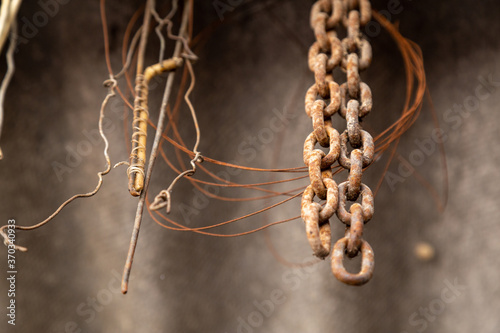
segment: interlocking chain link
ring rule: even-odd
[[[368,68],[372,59],[372,51],[370,43],[365,39],[360,31],[360,27],[368,23],[371,18],[371,5],[369,0],[318,0],[312,7],[310,21],[316,40],[310,48],[308,56],[309,69],[314,73],[315,83],[308,89],[305,99],[305,111],[312,120],[313,130],[305,140],[303,154],[305,164],[309,169],[310,184],[303,193],[301,205],[301,215],[305,224],[307,237],[315,255],[323,260],[331,253],[331,232],[329,220],[335,214],[346,226],[345,236],[336,242],[332,256],[332,271],[336,278],[348,285],[361,285],[369,281],[373,273],[374,265],[374,256],[372,248],[363,238],[364,225],[372,218],[374,211],[373,191],[361,181],[363,169],[372,163],[374,156],[374,144],[372,136],[362,128],[361,121],[372,109],[372,94],[369,86],[361,80],[359,72]],[[351,258],[357,256],[360,252],[362,256],[361,270],[355,275],[345,270],[343,263],[346,254]],[[332,166],[336,162],[349,172],[348,180],[337,186],[332,174]],[[338,112],[346,121],[346,130],[341,134],[333,127],[332,116]],[[346,82],[340,85],[334,81],[333,71],[339,68],[346,73]],[[348,34],[343,40],[339,39],[337,29],[342,23]],[[361,204],[353,203],[348,210],[347,201],[355,202],[361,196]],[[328,153],[314,147],[318,144],[329,149]],[[313,200],[315,196],[327,202],[323,205]]]

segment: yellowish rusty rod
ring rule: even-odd
[[[139,196],[144,187],[144,170],[146,158],[147,124],[149,116],[147,98],[148,100],[148,85],[151,79],[157,75],[165,72],[174,70],[183,64],[183,59],[179,57],[164,60],[160,63],[149,66],[144,70],[144,74],[140,74],[136,76],[136,83],[135,90],[136,96],[134,102],[134,116],[132,125],[133,129],[132,140],[132,149],[130,155],[130,165],[128,170],[129,182],[129,192],[134,196]]]

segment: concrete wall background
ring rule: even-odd
[[[493,1],[400,1],[401,10],[391,18],[400,21],[400,31],[423,47],[428,83],[442,128],[448,137],[445,143],[449,180],[449,202],[441,214],[429,192],[412,175],[392,189],[385,181],[375,201],[375,216],[364,233],[376,253],[375,278],[362,288],[347,287],[333,278],[328,260],[303,271],[279,263],[269,244],[288,262],[301,263],[312,257],[300,220],[244,237],[224,239],[161,229],[146,214],[139,240],[129,294],[122,296],[118,290],[137,202],[127,193],[124,167],[111,172],[98,196],[71,204],[51,223],[38,231],[17,233],[17,242],[30,248],[28,253],[17,253],[17,327],[1,322],[2,332],[345,332],[496,332],[500,330],[498,272],[498,192],[499,161],[497,108],[500,102],[500,44],[497,37],[500,3]],[[50,163],[66,161],[68,150],[89,138],[84,134],[96,128],[99,107],[106,91],[101,85],[106,76],[98,2],[69,1],[33,33],[24,35],[28,43],[20,45],[16,58],[17,71],[8,92],[2,146],[6,158],[1,163],[0,222],[14,217],[19,225],[29,225],[46,217],[69,196],[91,189],[103,164],[102,144],[97,144],[60,182]],[[193,96],[202,131],[201,152],[208,156],[258,167],[293,167],[302,165],[302,143],[312,127],[303,110],[303,95],[314,79],[307,67],[307,48],[315,39],[308,24],[310,1],[281,1],[273,2],[255,1],[236,6],[200,48],[195,69],[198,81]],[[365,123],[376,133],[395,119],[404,101],[404,74],[400,54],[384,31],[371,39],[375,60],[362,77],[373,90],[375,108]],[[107,1],[112,57],[117,72],[122,37],[128,20],[141,2]],[[253,159],[238,148],[270,123],[274,110],[286,109],[293,116],[285,131],[277,133],[272,143],[256,145],[259,154]],[[212,200],[188,225],[206,225],[249,212],[265,203],[227,204]],[[400,154],[407,159],[433,131],[432,118],[427,105],[413,128],[401,139]],[[265,218],[257,218],[220,230],[232,233],[299,214],[299,202],[275,209]],[[119,112],[108,112],[114,126],[109,134],[113,163],[127,158],[119,107]],[[441,192],[443,174],[437,149],[427,154],[417,171]],[[195,3],[195,32],[219,18],[211,0]],[[20,27],[43,19],[41,2],[22,3]],[[423,241],[435,246],[436,259],[421,263],[413,253],[416,244]],[[165,166],[158,163],[151,194],[168,185],[173,177]],[[193,187],[182,181],[173,193],[177,202],[193,206]],[[377,162],[366,174],[362,181],[374,188],[384,166]],[[244,173],[233,180],[247,183],[274,179],[270,175]],[[184,107],[181,133],[193,144],[191,123]],[[152,116],[156,120],[162,88],[151,93]],[[0,306],[7,306],[6,279],[0,279]],[[386,10],[393,1],[372,1],[374,9]],[[335,217],[331,221],[335,237],[342,235],[342,226]],[[148,59],[153,64],[158,44],[152,41]],[[491,82],[486,96],[479,76]],[[399,165],[396,160],[389,170],[397,174]],[[6,267],[6,254],[1,256],[1,268]],[[174,210],[173,217],[182,220],[182,213]]]

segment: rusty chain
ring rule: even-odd
[[[335,277],[346,284],[361,285],[369,281],[373,273],[374,265],[374,256],[372,248],[363,238],[364,225],[372,218],[374,211],[374,201],[372,191],[361,181],[363,169],[372,163],[374,156],[374,144],[372,136],[362,128],[361,121],[372,109],[372,94],[369,86],[361,80],[359,72],[368,68],[372,58],[371,44],[365,39],[360,31],[360,27],[366,25],[371,18],[371,5],[369,0],[317,0],[312,7],[310,21],[316,40],[309,49],[308,62],[310,70],[314,73],[315,83],[308,89],[305,99],[305,111],[312,120],[313,130],[305,140],[303,154],[305,164],[309,169],[310,184],[303,193],[301,205],[301,215],[305,224],[307,237],[315,255],[323,260],[331,253],[331,230],[329,220],[335,214],[346,226],[345,236],[335,243],[332,256],[332,271]],[[350,258],[357,256],[360,252],[362,256],[361,270],[355,275],[346,271],[343,262],[346,255]],[[336,162],[349,172],[348,180],[337,186],[332,174],[332,166]],[[333,126],[331,117],[338,112],[346,121],[346,129],[341,135]],[[346,82],[340,85],[334,81],[333,72],[339,68],[346,73]],[[339,39],[337,29],[342,23],[348,34],[343,40]],[[346,201],[356,202],[361,195],[361,204],[355,202],[347,210]],[[315,196],[327,202],[323,205],[313,201]],[[329,149],[328,153],[314,147],[318,144]],[[349,152],[348,142],[352,150]]]

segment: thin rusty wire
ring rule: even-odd
[[[109,90],[101,105],[98,123],[99,133],[105,144],[103,154],[106,161],[106,169],[97,173],[98,178],[98,182],[94,190],[83,194],[77,194],[71,197],[64,202],[47,218],[41,222],[31,226],[24,226],[16,225],[15,228],[19,230],[33,230],[41,227],[49,222],[58,215],[61,210],[69,204],[79,198],[86,198],[94,196],[100,189],[103,183],[103,177],[109,173],[111,169],[111,164],[108,152],[109,148],[109,143],[103,129],[104,112],[109,100],[116,95],[115,90],[119,90],[117,82],[114,78],[109,57],[109,42],[105,10],[105,0],[101,0],[100,4],[101,20],[103,24],[104,48],[108,51],[106,54],[106,64],[111,77],[108,80],[104,81],[104,85]],[[4,239],[4,244],[7,245],[9,241],[4,230],[9,227],[6,225],[0,227],[0,234]],[[15,249],[22,251],[27,251],[26,247],[15,245]]]
[[[171,126],[169,125],[173,123],[174,124],[176,123],[174,122],[169,122],[168,126]],[[262,171],[266,171],[268,170],[262,169],[259,170]],[[274,170],[276,171],[280,171],[283,169],[276,169],[278,170]],[[284,193],[280,193],[278,194],[282,194]],[[286,193],[283,194],[287,195]],[[244,168],[243,166],[242,168]],[[222,181],[224,181],[223,179]],[[179,94],[180,96],[180,93]],[[154,125],[153,126],[154,128]]]
[[[164,136],[167,140],[168,141],[174,144],[175,148],[181,149],[181,150],[185,152],[190,153],[189,150],[185,149],[185,148],[180,140],[181,144],[178,144],[173,140],[169,138]],[[408,115],[405,115],[401,117],[399,121],[404,121],[407,116],[408,118]],[[405,58],[408,56],[404,53],[402,53],[404,58]],[[341,171],[341,170],[338,169],[334,172],[337,173]],[[269,169],[267,170],[260,169],[259,171],[269,171]],[[399,135],[403,134],[400,132],[396,134]],[[302,168],[295,168],[298,169],[304,169]],[[242,169],[246,169],[244,166]],[[291,169],[287,169],[288,172]],[[303,172],[303,170],[300,170],[300,172]],[[192,156],[192,152],[190,155]],[[237,166],[235,167],[239,167],[241,166]],[[205,159],[208,160],[209,162],[209,159]],[[192,179],[189,180],[193,181]]]
[[[94,190],[83,194],[77,194],[68,199],[55,210],[50,216],[40,223],[30,226],[25,226],[15,225],[15,229],[22,230],[33,230],[43,226],[52,220],[66,206],[78,198],[86,198],[94,196],[100,189],[103,183],[103,177],[109,173],[111,169],[111,164],[108,152],[109,147],[109,143],[103,129],[104,111],[110,99],[115,96],[116,80],[110,78],[103,83],[109,90],[101,106],[99,120],[99,133],[105,144],[104,151],[103,153],[106,161],[106,169],[97,173],[98,178],[98,182]],[[4,244],[8,245],[9,240],[4,230],[9,226],[5,225],[0,228],[0,234],[4,239]],[[27,248],[22,246],[14,245],[15,249],[21,251],[27,251]]]
[[[155,221],[159,224],[163,226],[168,229],[179,231],[190,231],[207,235],[221,237],[233,237],[245,235],[259,231],[264,229],[273,225],[279,224],[291,221],[300,218],[300,216],[298,216],[268,224],[250,231],[230,235],[224,234],[210,233],[202,232],[202,230],[206,230],[230,224],[264,212],[297,198],[301,196],[303,192],[300,192],[287,199],[281,201],[275,204],[245,215],[237,218],[204,227],[190,228],[172,220],[163,215],[159,212],[155,213],[170,223],[179,227],[178,229],[166,226],[154,218],[154,215],[150,215],[155,219]]]
[[[196,171],[196,163],[203,163],[203,158],[198,149],[199,143],[200,145],[201,134],[197,118],[196,112],[189,98],[190,95],[196,83],[195,75],[192,66],[191,61],[187,58],[186,63],[191,79],[191,83],[184,96],[184,99],[190,111],[195,129],[196,133],[196,140],[192,151],[196,154],[190,162],[192,168],[184,171],[176,176],[167,189],[161,191],[155,198],[153,202],[150,206],[150,210],[157,210],[166,207],[167,214],[170,213],[171,207],[171,193],[176,183],[185,176],[193,176]]]
[[[425,72],[423,72],[423,65],[421,52],[417,45],[401,36],[395,27],[389,22],[383,24],[383,17],[379,17],[374,12],[374,17],[380,22],[383,27],[389,31],[399,47],[404,59],[407,77],[407,101],[400,119],[375,138],[375,141],[379,141],[383,144],[378,143],[376,151],[379,153],[388,149],[391,144],[397,143],[397,138],[401,136],[413,123],[420,112],[421,104],[421,94],[412,95],[413,89],[413,80],[414,74],[420,83],[416,88],[420,91],[422,84],[425,88]],[[268,172],[305,172],[305,167],[276,169],[250,168],[215,160],[206,157],[205,161],[214,164],[251,171]],[[192,158],[197,154],[190,150],[180,141],[176,141],[172,139],[164,133],[161,134],[163,138],[173,144],[176,149],[185,153]],[[274,225],[295,220],[298,216],[293,218],[273,223],[248,232],[232,235],[208,234],[212,236],[226,237],[239,236],[258,231]],[[106,25],[103,23],[104,40],[105,38],[106,62],[111,76],[112,74],[109,56],[109,49]],[[206,30],[193,39],[191,46],[206,41],[206,31],[211,32]],[[125,102],[127,107],[132,108],[130,103],[118,86],[114,87],[118,94]],[[128,54],[133,54],[132,42],[128,52],[124,58],[124,66],[127,62]],[[155,218],[153,213],[149,212],[156,222],[166,228],[172,228],[163,224]],[[188,228],[179,224],[179,228],[186,231],[197,228]],[[104,11],[101,11],[101,17],[105,23],[105,16]],[[50,216],[56,216],[60,209]],[[413,97],[413,102],[410,107],[410,99]],[[101,8],[104,4],[104,0],[101,0]],[[241,187],[237,184],[233,183],[234,187]],[[133,24],[129,23],[131,32]],[[66,201],[60,208],[64,207],[67,203]],[[134,16],[140,14],[139,10]],[[170,223],[171,220],[164,217]],[[335,173],[342,171],[338,169]],[[124,42],[124,48],[126,51],[126,47]],[[227,187],[232,187],[229,183]],[[127,76],[127,70],[124,75]],[[241,185],[242,188],[247,185]],[[278,206],[274,204],[273,208]],[[235,219],[238,221],[242,219]]]
[[[175,76],[175,72],[170,72],[167,77],[165,89],[163,96],[157,128],[146,172],[145,173],[144,185],[139,198],[130,244],[124,269],[121,286],[122,293],[127,293],[130,274],[136,246],[142,220],[144,205],[146,199],[146,195],[150,180],[155,161],[158,153],[158,149],[161,139],[166,116],[166,111],[173,85],[173,81]],[[182,15],[179,35],[182,37],[185,33],[188,22],[190,12],[192,12],[193,0],[190,0],[185,3]],[[183,45],[181,41],[177,40],[172,58],[178,58],[181,53]]]

